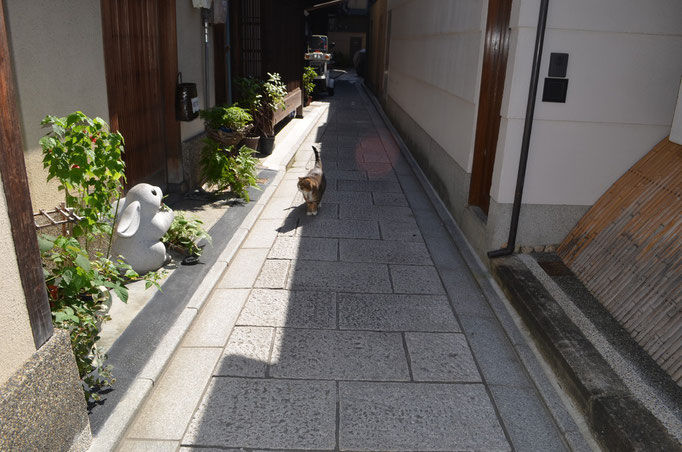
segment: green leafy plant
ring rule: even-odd
[[[257,187],[256,172],[257,159],[253,157],[254,150],[243,145],[236,153],[233,146],[225,148],[215,141],[210,139],[205,139],[200,162],[202,169],[202,175],[205,183],[218,191],[230,190],[235,196],[242,198],[247,202],[251,201],[247,190],[251,186]]]
[[[100,118],[91,119],[81,112],[77,111],[65,117],[46,116],[40,124],[52,128],[40,141],[43,154],[43,166],[48,170],[48,180],[58,179],[60,183],[58,188],[65,193],[66,206],[73,208],[75,213],[83,218],[73,228],[73,237],[87,236],[89,238],[102,234],[111,236],[111,230],[113,211],[110,206],[120,196],[125,178],[124,171],[125,165],[122,159],[123,145],[123,138],[119,132],[110,132],[107,123]]]
[[[78,240],[72,237],[40,235],[39,240],[41,255],[45,264],[43,268],[54,325],[69,331],[76,362],[83,384],[86,400],[99,400],[97,390],[104,386],[109,386],[116,381],[111,374],[111,366],[105,366],[106,355],[95,345],[99,338],[100,325],[109,319],[108,306],[111,301],[109,290],[113,291],[124,303],[128,298],[128,290],[125,285],[127,281],[140,279],[139,275],[128,265],[121,261],[113,261],[99,254],[93,259],[89,258],[88,253],[81,246]],[[145,275],[147,287],[158,286],[159,273]]]
[[[262,86],[264,82],[262,80],[252,77],[244,77],[235,79],[235,83],[237,91],[238,104],[249,111],[252,116],[255,116],[257,111],[261,108],[263,95],[262,92],[263,91]]]
[[[203,227],[203,222],[196,218],[187,218],[182,213],[176,212],[173,222],[168,230],[161,240],[168,246],[174,248],[182,250],[186,250],[189,255],[193,255],[200,256],[203,250],[197,244],[199,240],[204,239],[210,244],[212,243],[211,237]]]
[[[303,85],[304,91],[306,98],[311,98],[315,87],[314,80],[317,74],[314,68],[310,66],[305,66],[303,74]]]
[[[281,76],[277,73],[268,73],[268,80],[263,85],[263,98],[264,104],[274,111],[278,109],[284,109],[286,106],[284,100],[288,93],[285,85],[281,80]]]
[[[223,127],[232,131],[240,131],[244,129],[253,121],[253,116],[245,109],[235,105],[229,107],[221,106],[215,106],[209,109],[199,111],[199,115],[204,121],[206,126],[215,129],[219,129]]]
[[[254,124],[259,133],[266,136],[273,136],[274,132],[273,115],[276,110],[286,108],[285,99],[288,93],[286,89],[286,85],[281,81],[281,76],[277,73],[268,73],[268,79],[264,81],[252,77],[242,78],[236,80],[237,89],[239,94],[239,104],[244,106],[252,115],[254,119]]]
[[[78,111],[65,117],[46,116],[40,124],[52,128],[40,141],[43,152],[43,165],[48,171],[48,180],[55,179],[59,180],[59,190],[64,191],[67,206],[83,219],[73,226],[72,235],[55,237],[44,235],[39,237],[43,267],[54,324],[69,331],[73,350],[83,384],[86,400],[99,400],[98,389],[113,384],[115,380],[111,374],[111,366],[105,366],[106,355],[96,345],[101,324],[110,319],[107,306],[111,299],[110,291],[115,293],[121,301],[128,302],[127,282],[142,279],[146,281],[146,288],[159,286],[158,281],[164,273],[152,271],[141,277],[121,259],[111,259],[109,255],[117,208],[111,207],[120,197],[124,183],[123,138],[118,132],[111,133],[107,124],[100,118],[92,119]],[[89,250],[88,244],[106,239],[106,252]]]

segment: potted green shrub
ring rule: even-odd
[[[226,146],[236,145],[252,127],[253,118],[249,111],[236,105],[228,106],[216,106],[199,112],[199,116],[204,120],[205,129],[208,136]]]
[[[305,66],[303,74],[303,85],[305,97],[305,104],[306,106],[310,104],[312,100],[312,96],[315,88],[314,80],[317,75],[315,69],[311,66]]]
[[[270,154],[274,147],[274,143],[275,139],[274,134],[274,114],[277,109],[286,109],[285,98],[287,94],[286,87],[278,73],[268,73],[268,80],[263,83],[263,102],[258,116],[260,123],[262,133],[261,144],[261,152],[264,154]]]
[[[170,227],[161,240],[171,249],[177,251],[186,256],[201,256],[203,249],[199,246],[199,242],[203,239],[209,244],[213,243],[211,237],[203,227],[203,222],[197,218],[189,218],[180,212],[176,212],[173,222]]]
[[[283,109],[286,107],[285,100],[287,93],[286,86],[281,80],[281,76],[277,73],[268,73],[268,80],[264,81],[251,77],[238,79],[236,82],[239,93],[239,103],[249,110],[253,116],[255,128],[261,134],[260,147],[260,151],[265,154],[271,153],[274,145],[274,112],[278,109]]]
[[[256,173],[256,167],[258,160],[253,157],[254,150],[244,146],[235,151],[233,146],[225,148],[219,143],[208,138],[204,142],[200,163],[202,168],[202,177],[205,184],[209,187],[219,192],[229,190],[235,197],[242,198],[248,203],[250,199],[248,191],[249,186],[257,186]]]

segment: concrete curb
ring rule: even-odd
[[[492,263],[494,273],[514,307],[520,312],[545,356],[568,391],[580,407],[601,444],[605,449],[623,451],[682,450],[682,446],[670,436],[661,422],[638,401],[595,347],[572,321],[545,287],[517,256],[496,259]]]
[[[206,275],[190,299],[182,313],[168,330],[139,375],[128,389],[123,397],[93,440],[89,450],[94,452],[114,450],[137,412],[159,378],[207,299],[237,251],[240,247],[284,177],[286,168],[295,155],[296,151],[319,122],[329,105],[323,105],[305,126],[297,129],[296,139],[289,140],[289,135],[280,145],[286,144],[290,149],[277,163],[277,174],[227,244],[213,266]]]

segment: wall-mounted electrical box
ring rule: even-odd
[[[567,91],[568,79],[562,78],[545,78],[542,101],[545,102],[566,103],[566,95]]]
[[[568,60],[569,55],[566,53],[551,53],[550,57],[549,70],[548,77],[557,77],[561,78],[566,77]]]
[[[569,55],[566,53],[551,53],[550,58],[548,76],[545,80],[544,84],[542,101],[546,102],[565,103],[567,90],[568,80],[566,77],[568,60]]]

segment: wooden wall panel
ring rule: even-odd
[[[172,105],[173,100],[167,98],[168,79],[174,82],[176,74],[165,74],[172,67],[163,58],[175,58],[177,68],[177,52],[169,51],[168,40],[176,40],[175,30],[167,30],[168,21],[175,13],[168,8],[158,6],[162,0],[102,0],[102,12],[105,60],[109,109],[112,128],[121,132],[125,140],[124,158],[129,187],[143,181],[164,187],[166,183],[166,133],[168,110],[167,105]],[[175,140],[178,134],[171,133]]]
[[[593,206],[565,239],[558,250],[559,255],[595,296],[678,384],[682,386],[682,146],[671,142],[666,138],[622,176]]]

